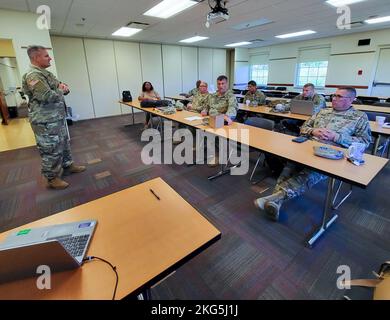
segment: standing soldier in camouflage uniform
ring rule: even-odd
[[[238,107],[237,101],[235,96],[231,90],[228,90],[228,79],[225,75],[220,75],[217,79],[217,92],[210,95],[209,100],[209,104],[207,110],[204,110],[200,113],[204,116],[208,114],[211,116],[215,115],[224,114],[224,121],[226,121],[228,125],[231,125],[237,113]],[[212,167],[218,165],[218,157],[214,156],[208,160],[208,165]]]
[[[327,107],[326,104],[325,98],[323,96],[316,93],[314,84],[310,83],[308,83],[304,85],[302,93],[295,97],[294,99],[297,100],[301,100],[312,101],[314,104],[314,114],[316,114],[322,109]],[[300,130],[299,126],[303,123],[298,120],[288,119],[282,121],[282,124],[289,130],[295,133],[299,134]]]
[[[31,64],[30,69],[23,77],[23,91],[29,98],[29,118],[36,140],[38,149],[42,159],[42,173],[48,182],[48,186],[55,189],[65,189],[69,184],[61,179],[62,173],[68,174],[81,172],[85,170],[85,166],[76,166],[73,162],[65,124],[66,118],[65,104],[63,95],[69,93],[68,86],[58,81],[54,75],[45,69],[49,67],[51,59],[45,48],[41,46],[30,46],[27,51]]]
[[[352,103],[356,96],[356,89],[348,87],[340,87],[336,92],[332,100],[332,105],[333,109],[322,109],[318,114],[314,115],[304,123],[301,129],[301,134],[307,135],[312,139],[324,143],[348,148],[354,142],[359,142],[365,144],[367,148],[371,142],[371,133],[368,118],[366,114],[353,108]],[[277,182],[276,186],[272,195],[266,197],[255,199],[255,204],[259,209],[264,210],[271,219],[277,221],[279,216],[279,211],[283,201],[299,196],[316,184],[327,177],[324,175],[306,168],[302,170],[298,165],[288,163],[284,169]]]

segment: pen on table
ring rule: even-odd
[[[151,189],[149,189],[152,194],[159,200],[160,200],[159,196]]]

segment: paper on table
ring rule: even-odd
[[[198,120],[202,120],[203,118],[199,116],[191,116],[193,117],[189,117],[185,118],[185,120],[192,121]]]

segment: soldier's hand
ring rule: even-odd
[[[331,130],[325,129],[324,133],[323,134],[324,138],[325,136],[325,140],[333,141],[336,135],[336,133],[335,132]]]
[[[202,116],[207,116],[207,111],[206,110],[202,110],[201,113]]]
[[[324,135],[323,137],[324,131],[326,129],[317,128],[315,129],[313,129],[312,134],[314,136],[320,139],[324,139]]]
[[[191,110],[192,109],[192,105],[193,104],[189,103],[187,105],[187,110]]]
[[[70,92],[70,91],[69,87],[65,84],[64,83],[60,83],[58,86],[58,88],[64,92],[65,94]]]
[[[230,117],[225,115],[224,120],[227,121],[227,125],[231,125],[233,122]]]

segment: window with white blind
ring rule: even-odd
[[[257,84],[258,85],[267,85],[268,81],[268,65],[251,65],[250,70],[250,80],[254,80]]]
[[[330,47],[322,47],[318,48],[306,48],[300,49],[299,54],[299,61],[297,66],[296,81],[295,85],[299,87],[303,87],[307,83],[311,83],[318,87],[325,87],[328,65],[329,56],[330,52]]]
[[[258,54],[260,55],[256,55],[250,56],[250,70],[249,68],[250,73],[249,78],[257,83],[257,85],[267,85],[268,81],[268,59],[269,55],[267,54]]]

